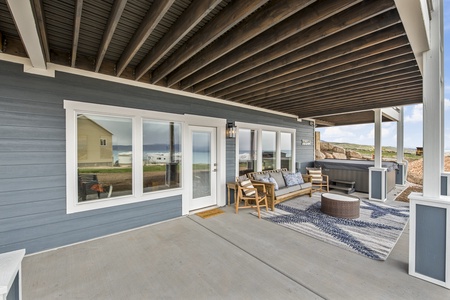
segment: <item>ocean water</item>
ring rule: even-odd
[[[194,154],[194,158],[193,158],[195,163],[202,163],[200,164],[208,163],[210,159],[209,152],[195,152]],[[119,153],[128,152],[130,151],[117,150],[113,150],[113,156],[114,162],[118,161]],[[168,155],[168,152],[157,151],[155,152],[144,152],[144,160],[146,160],[147,156],[148,155],[154,153],[167,153]]]

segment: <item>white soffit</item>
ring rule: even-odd
[[[46,65],[44,53],[41,45],[30,0],[6,0],[6,1],[14,19],[15,23],[23,42],[33,67],[41,69],[46,69]]]
[[[429,31],[430,23],[427,2],[427,0],[394,0],[405,30],[418,64],[420,71],[423,72],[423,66],[422,53],[430,49],[430,33]]]
[[[383,108],[381,111],[383,116],[388,118],[394,121],[399,121],[401,116],[399,111],[397,109],[391,108]]]

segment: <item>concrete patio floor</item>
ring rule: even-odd
[[[408,275],[408,226],[385,262],[376,261],[309,237],[250,215],[251,210],[242,210],[236,215],[232,207],[224,207],[225,213],[208,219],[203,219],[194,215],[70,246],[25,257],[23,264],[23,299],[240,299],[440,299],[450,299],[450,290],[413,277]]]

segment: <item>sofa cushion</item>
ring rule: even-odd
[[[304,183],[300,184],[300,185],[302,189],[310,188],[312,187],[312,183],[311,182],[308,182]]]
[[[280,189],[286,186],[286,184],[284,180],[283,176],[281,172],[270,172],[270,177],[274,178],[276,181],[278,185],[279,189]]]
[[[288,187],[300,184],[300,183],[296,174],[292,173],[285,173],[287,174],[283,174],[284,179],[286,184]]]
[[[254,187],[250,180],[245,180],[240,182],[240,185],[245,188],[254,188]],[[256,194],[255,190],[242,189],[245,195],[246,196],[252,196]]]
[[[268,173],[265,173],[261,174],[253,174],[253,178],[258,181],[265,181],[262,179],[267,179],[269,178],[269,174]]]
[[[281,188],[277,191],[275,191],[275,196],[279,196],[284,195],[289,193],[294,192],[301,190],[301,186],[299,185],[295,185],[293,186]]]
[[[263,178],[259,181],[270,183],[273,183],[274,185],[274,189],[276,192],[279,188],[278,187],[278,185],[275,179],[271,177],[267,177],[269,178]]]

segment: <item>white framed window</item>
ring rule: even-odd
[[[66,121],[67,209],[67,213],[72,213],[155,199],[182,194],[182,150],[183,146],[182,133],[184,126],[184,116],[180,115],[156,112],[65,100],[64,105],[66,112]]]
[[[250,172],[275,169],[282,168],[286,168],[292,171],[295,171],[295,141],[296,129],[257,124],[236,122],[237,129],[236,144],[236,175],[242,175]]]

